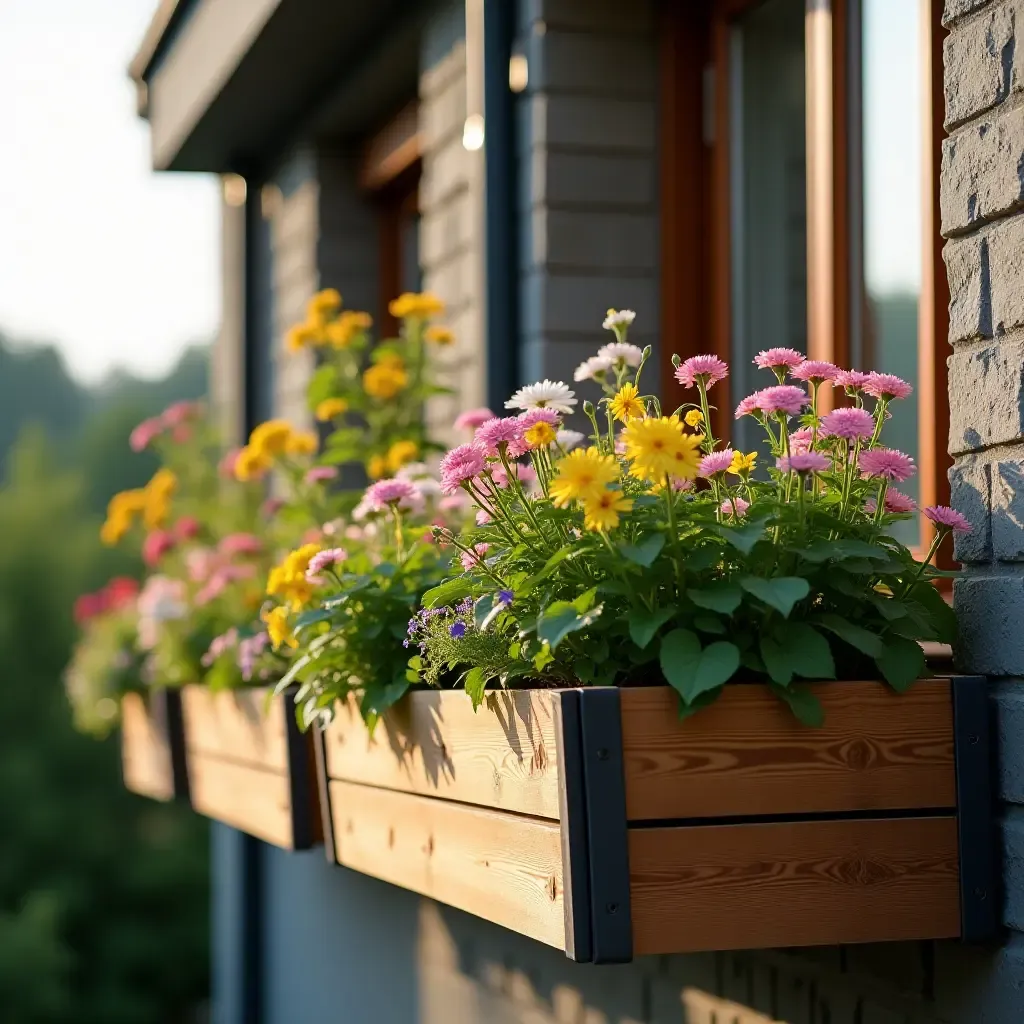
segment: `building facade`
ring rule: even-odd
[[[458,393],[429,410],[441,437],[459,406],[499,405],[516,385],[545,377],[564,380],[600,343],[600,322],[608,305],[638,310],[634,340],[654,345],[663,393],[672,389],[669,357],[713,350],[731,361],[733,387],[747,394],[752,353],[775,344],[799,347],[815,357],[897,373],[915,382],[916,397],[892,424],[895,445],[917,456],[920,503],[950,500],[977,525],[956,551],[967,572],[953,592],[963,625],[959,667],[989,676],[999,749],[1004,939],[985,949],[933,943],[645,958],[617,967],[574,964],[554,950],[386,884],[326,864],[321,853],[287,854],[214,825],[215,1021],[219,1024],[599,1024],[1020,1024],[1024,1017],[1024,671],[1024,517],[1016,494],[1024,469],[1024,58],[1023,0],[511,0],[383,0],[361,5],[310,0],[163,0],[132,67],[157,169],[217,172],[223,179],[223,323],[214,354],[213,402],[230,436],[272,414],[302,420],[308,363],[284,353],[282,336],[316,288],[330,286],[386,324],[388,297],[421,286],[444,298],[457,339]]]

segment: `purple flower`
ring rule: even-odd
[[[972,528],[971,524],[962,514],[947,506],[930,506],[923,509],[924,515],[942,530],[965,534],[971,532]]]
[[[478,408],[462,412],[453,423],[456,430],[474,430],[484,423],[491,419],[495,418],[495,414],[488,408]]]
[[[508,607],[513,603],[514,595],[512,591],[507,589],[503,589],[498,592],[498,602]]]
[[[905,481],[916,472],[916,466],[912,457],[896,450],[881,448],[876,448],[861,452],[859,458],[859,468],[863,475],[869,477],[878,477],[897,483]]]
[[[861,440],[869,438],[873,435],[875,427],[874,417],[864,409],[852,408],[839,408],[823,417],[821,424],[821,433],[826,436],[835,436],[849,440]]]
[[[775,347],[759,352],[752,362],[760,369],[793,369],[805,361],[804,355],[794,349],[783,347]]]
[[[704,354],[688,358],[676,369],[675,376],[677,381],[687,387],[694,387],[698,380],[703,381],[705,388],[709,388],[719,381],[728,376],[728,365],[716,355]]]
[[[454,639],[460,639],[466,634],[466,625],[461,622],[454,622],[449,629],[450,636]]]
[[[316,466],[309,469],[305,474],[304,481],[308,484],[323,482],[334,479],[338,476],[338,471],[336,467],[330,466]]]
[[[803,454],[810,450],[813,439],[813,432],[811,427],[805,427],[792,432],[789,437],[790,454]]]
[[[732,464],[735,452],[728,448],[722,451],[710,453],[702,458],[697,471],[702,478],[710,478],[728,471]]]
[[[737,496],[732,498],[724,500],[720,505],[720,511],[727,516],[731,516],[735,518],[742,518],[746,513],[749,507],[749,502]]]
[[[880,399],[902,399],[908,397],[913,392],[913,387],[907,382],[895,375],[872,372],[863,387],[864,391],[873,397]]]
[[[885,512],[895,514],[913,512],[917,507],[915,499],[891,487],[886,490],[884,508]],[[877,500],[874,496],[865,501],[865,511],[870,515],[874,515],[877,510]]]
[[[483,471],[485,467],[485,455],[481,447],[475,444],[460,445],[448,451],[441,461],[440,470],[442,490],[444,494],[451,495],[458,491],[460,487]]]
[[[323,570],[346,560],[349,555],[344,548],[337,547],[317,552],[309,561],[306,573],[307,582],[318,584],[324,582],[319,575]]]
[[[503,450],[513,457],[523,453],[525,449],[523,438],[525,431],[523,423],[517,415],[508,417],[495,417],[478,427],[474,436],[474,442],[478,445],[490,456],[496,456]]]
[[[793,378],[805,381],[817,382],[834,381],[840,372],[839,368],[830,362],[819,360],[806,360],[790,370],[790,374]]]
[[[863,390],[871,375],[866,372],[854,370],[841,370],[837,375],[834,382],[834,386],[843,388],[852,394]]]
[[[735,419],[739,419],[747,415],[751,415],[758,411],[761,391],[757,391],[743,399],[737,406],[735,410]]]
[[[779,457],[776,462],[777,468],[784,472],[792,471],[797,473],[816,472],[822,472],[828,470],[831,464],[827,457],[817,452],[807,452],[805,453]]]
[[[798,415],[805,406],[809,404],[809,398],[805,390],[799,387],[791,385],[777,385],[758,392],[757,397],[757,408],[768,415],[783,413],[790,416]]]

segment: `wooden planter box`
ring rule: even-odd
[[[556,946],[578,961],[623,962],[642,954],[942,938],[985,939],[997,928],[987,697],[983,679],[922,680],[901,697],[876,682],[824,683],[814,687],[826,710],[824,728],[803,728],[762,685],[730,685],[714,706],[680,723],[675,695],[666,687],[497,692],[476,715],[461,692],[413,692],[383,720],[371,741],[353,707],[345,708],[317,742],[326,847],[335,862],[407,888]]]
[[[182,692],[188,772],[192,806],[197,812],[290,851],[308,849],[322,840],[311,735],[298,732],[290,693],[270,699],[270,689],[255,689],[213,692],[202,686],[186,686]]]
[[[162,688],[145,695],[134,693],[125,694],[121,702],[121,733],[122,773],[125,787],[130,791],[149,798],[164,801],[179,798],[188,799],[188,782],[186,770],[180,690]]]

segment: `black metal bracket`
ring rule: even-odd
[[[993,753],[991,737],[991,708],[988,679],[978,676],[953,676],[951,680],[953,712],[958,838],[960,869],[961,939],[965,942],[983,942],[997,935],[1000,925],[1001,896],[1000,892],[995,817]]]
[[[614,687],[599,687],[562,692],[560,704],[561,723],[559,753],[560,807],[562,827],[563,883],[565,890],[566,952],[572,959],[600,964],[631,962],[633,954],[628,845],[619,691]]]
[[[149,693],[149,704],[150,714],[160,727],[167,739],[172,779],[174,798],[190,803],[190,791],[187,765],[181,693],[179,688],[164,687]]]
[[[288,774],[292,824],[293,850],[300,851],[311,849],[318,842],[313,825],[315,809],[311,806],[310,794],[315,781],[315,771],[310,744],[310,737],[300,731],[296,717],[294,698],[298,687],[288,687],[281,695],[285,719],[288,761]]]

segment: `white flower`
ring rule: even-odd
[[[586,380],[594,379],[596,374],[605,372],[612,368],[614,360],[599,353],[599,354],[589,358],[578,366],[574,374],[574,380],[578,382]]]
[[[422,462],[410,462],[403,465],[395,474],[396,478],[412,481],[417,481],[421,478],[430,476],[430,470],[426,463]]]
[[[556,435],[556,440],[563,450],[567,452],[582,443],[586,436],[581,432],[569,429],[560,429]]]
[[[635,319],[636,314],[634,311],[626,309],[620,310],[609,309],[606,317],[602,325],[605,330],[614,330],[618,326],[628,326],[632,324]]]
[[[639,367],[643,357],[643,351],[640,347],[628,343],[614,342],[602,346],[598,351],[597,358],[606,358],[613,363],[621,359],[629,367]]]
[[[519,389],[505,404],[505,409],[518,409],[523,411],[540,408],[548,408],[563,414],[570,414],[577,403],[574,393],[564,382],[554,382],[546,380]]]

